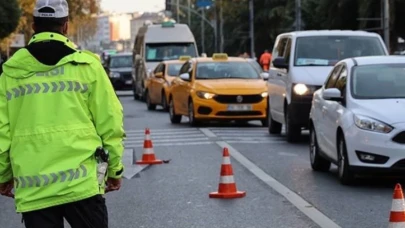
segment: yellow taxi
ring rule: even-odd
[[[168,98],[170,95],[170,87],[171,83],[175,78],[179,76],[179,71],[183,64],[192,58],[189,56],[182,56],[177,60],[170,60],[161,62],[155,69],[151,74],[146,83],[145,82],[146,88],[146,103],[148,110],[155,110],[157,105],[160,105],[167,112],[169,108],[168,103]]]
[[[227,54],[215,54],[210,58],[193,58],[186,62],[180,69],[179,76],[172,81],[171,90],[171,94],[169,98],[169,109],[170,119],[173,124],[180,123],[183,116],[188,116],[190,124],[194,126],[205,121],[239,120],[243,121],[260,120],[264,126],[268,126],[268,95],[266,82],[266,78],[251,65],[246,59],[233,57],[228,57]]]

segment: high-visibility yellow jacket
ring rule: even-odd
[[[17,212],[25,212],[32,211],[81,200],[105,192],[98,184],[96,170],[97,165],[94,153],[97,147],[103,146],[110,152],[110,161],[108,169],[108,176],[114,178],[121,178],[123,171],[122,159],[124,134],[123,123],[123,108],[99,60],[93,54],[74,50],[73,54],[66,55],[55,65],[51,66],[43,64],[33,57],[27,49],[23,48],[14,54],[12,58],[3,65],[4,72],[0,78],[0,183],[5,183],[14,179],[16,208]],[[53,33],[41,33],[34,36],[30,43],[51,40],[63,42],[69,47],[74,49],[73,45],[65,36]]]

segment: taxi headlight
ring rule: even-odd
[[[389,126],[389,125],[377,120],[364,116],[358,115],[354,115],[354,119],[355,125],[359,128],[364,130],[376,132],[381,133],[390,133],[393,129],[393,127]]]
[[[111,77],[109,78],[119,78],[120,77],[120,73],[116,72],[110,72],[109,76]]]
[[[306,94],[309,90],[309,88],[304,84],[296,84],[293,88],[294,92],[298,95],[302,95]]]
[[[199,91],[196,92],[197,96],[203,99],[211,99],[216,96],[215,95],[215,94],[207,92]]]
[[[264,92],[260,95],[264,98],[268,97],[268,92]]]

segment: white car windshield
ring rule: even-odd
[[[377,37],[355,36],[313,36],[311,37],[298,37],[296,43],[295,66],[333,66],[340,60],[348,58],[364,56],[371,56],[386,55],[383,45]]]
[[[168,67],[168,75],[171,76],[178,76],[179,74],[179,72],[183,64],[169,64]]]
[[[355,67],[352,73],[351,82],[351,90],[352,96],[356,99],[386,99],[405,98],[405,64],[386,64],[382,65],[373,65],[361,66]]]
[[[250,63],[246,62],[211,62],[207,63],[197,63],[196,79],[230,79],[228,78],[237,79],[260,79],[260,73],[256,71],[254,67]]]

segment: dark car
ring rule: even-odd
[[[106,70],[113,85],[116,90],[130,90],[132,89],[133,81],[132,76],[133,64],[132,53],[121,53],[117,54],[114,54],[109,56],[108,62],[106,66]]]

